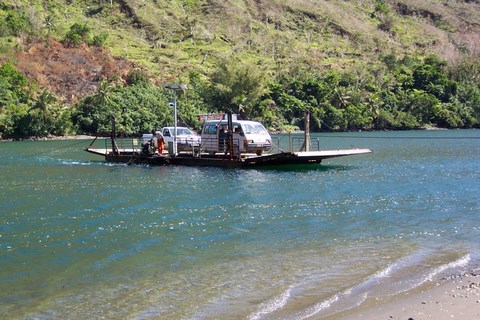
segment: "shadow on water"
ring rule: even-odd
[[[336,165],[332,165],[310,164],[294,164],[290,165],[286,165],[276,166],[275,165],[269,166],[260,166],[252,168],[246,169],[248,170],[252,169],[266,171],[292,172],[320,171],[324,172],[329,171],[345,171],[357,169],[358,167],[354,166]]]
[[[237,168],[219,167],[211,166],[213,167],[203,166],[191,166],[195,168],[207,170],[208,168],[213,169],[227,171],[236,171],[241,170],[249,171],[252,170],[265,171],[292,172],[296,172],[319,171],[323,172],[330,171],[343,171],[354,170],[359,168],[358,166],[336,165],[307,164],[293,164],[289,165],[266,165],[249,167]],[[133,165],[135,166],[139,166],[147,168],[154,168],[158,166],[140,165]],[[183,167],[181,166],[175,166],[178,167]]]
[[[290,165],[266,165],[249,167],[237,168],[219,167],[211,166],[213,167],[203,166],[186,166],[189,167],[208,170],[208,168],[213,169],[228,171],[246,170],[247,171],[253,170],[266,171],[291,172],[296,172],[319,171],[323,172],[330,171],[345,171],[358,169],[358,166],[342,165],[333,165],[311,164],[292,164]],[[107,162],[103,160],[90,160],[86,162],[92,165],[113,167],[112,166],[151,169],[162,167],[184,167],[182,166],[175,166],[165,165],[159,166],[144,164],[136,164],[114,163]],[[71,161],[74,165],[77,162]]]

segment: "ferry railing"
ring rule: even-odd
[[[280,147],[280,138],[274,136],[273,138],[272,136],[272,147],[269,152],[271,153],[273,150],[277,149],[281,151],[283,150]]]
[[[192,156],[197,157],[201,157],[201,153],[203,152],[203,143],[197,139],[191,138],[177,138],[177,151],[180,155],[181,154],[191,153]],[[166,145],[166,149],[168,152],[170,156],[174,156],[173,147],[173,141],[169,141]]]
[[[292,137],[292,148],[291,152],[297,151],[301,151],[301,150],[304,145],[305,139],[300,137]],[[320,140],[317,136],[317,138],[312,138],[312,137],[309,139],[310,143],[310,151],[320,151]]]
[[[118,138],[120,139],[116,139],[116,143],[118,151],[124,153],[130,152],[135,153],[141,152],[140,151],[140,146],[139,139],[135,138]],[[106,151],[111,150],[112,146],[112,143],[110,139],[105,139],[104,141],[105,145],[105,149]]]
[[[271,153],[276,151],[274,150],[278,150],[282,152],[288,151],[291,152],[296,152],[301,151],[305,141],[304,137],[293,137],[289,135],[281,135],[279,136],[272,136],[272,148],[270,152]],[[310,137],[310,146],[309,151],[320,151],[320,138],[316,137]]]
[[[199,156],[201,157],[202,152],[224,154],[228,153],[228,139],[220,139],[215,137],[213,138],[202,138],[201,144],[198,151]],[[240,143],[240,139],[233,139],[233,156],[237,158],[241,157]]]

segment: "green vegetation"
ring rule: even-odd
[[[17,138],[31,136],[38,136],[42,137],[52,135],[62,135],[74,133],[71,117],[72,109],[65,109],[54,95],[46,90],[42,91],[32,85],[23,74],[19,73],[11,64],[7,63],[0,67],[0,109],[0,138]]]
[[[480,19],[480,8],[477,2],[449,1],[444,5],[434,1],[399,1],[375,0],[346,2],[315,0],[314,4],[298,0],[259,2],[184,0],[163,1],[91,0],[57,2],[44,0],[26,1],[0,1],[0,138],[14,138],[71,134],[108,134],[110,130],[110,116],[115,115],[121,132],[128,135],[138,134],[172,123],[174,114],[168,106],[172,94],[162,89],[165,82],[184,82],[189,88],[179,99],[181,121],[197,129],[201,126],[199,114],[231,110],[246,118],[258,119],[274,130],[286,130],[303,126],[304,111],[311,111],[313,130],[388,130],[415,129],[428,126],[451,128],[480,128],[480,63],[478,43]],[[53,41],[61,41],[64,48],[91,51],[93,46],[106,47],[117,56],[134,62],[136,67],[128,73],[84,79],[86,87],[95,82],[96,91],[69,104],[67,97],[79,94],[48,88],[32,80],[31,74],[43,72],[39,67],[28,68],[29,77],[21,73],[15,56],[39,41],[59,51]],[[96,70],[110,69],[108,65],[84,66]],[[55,68],[50,68],[49,74],[39,74],[42,79],[54,76]],[[464,35],[457,30],[471,30]],[[71,59],[82,60],[75,54]],[[469,28],[461,27],[470,22]]]
[[[96,46],[100,46],[104,45],[109,35],[105,33],[98,35],[91,35],[91,28],[85,24],[79,23],[74,23],[70,28],[70,29],[65,36],[64,41],[63,41],[66,47],[77,47],[83,44],[88,44]]]

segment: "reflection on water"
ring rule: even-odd
[[[0,315],[4,318],[93,318],[97,317],[134,319],[159,318],[300,319],[331,314],[377,297],[409,290],[429,280],[479,263],[480,225],[478,221],[480,182],[480,133],[475,130],[445,132],[347,133],[344,139],[328,134],[319,134],[323,149],[349,148],[350,144],[373,149],[373,154],[328,160],[321,164],[280,168],[230,169],[211,168],[128,166],[121,164],[109,164],[81,150],[90,142],[62,141],[0,143]],[[424,134],[429,139],[416,139]]]
[[[278,172],[294,172],[315,171],[325,171],[334,170],[338,171],[343,170],[353,170],[357,168],[356,166],[333,165],[311,164],[301,164],[299,165],[294,165],[272,166],[265,166],[257,167],[253,170],[280,171]]]

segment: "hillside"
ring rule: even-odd
[[[298,128],[305,111],[312,112],[314,130],[352,130],[413,129],[429,126],[453,128],[480,127],[480,0],[353,0],[107,0],[67,0],[63,1],[31,0],[1,0],[0,5],[0,137],[44,136],[83,133],[106,133],[112,113],[123,119],[122,130],[130,135],[171,123],[171,112],[167,107],[170,96],[161,86],[168,82],[184,82],[191,88],[182,100],[184,123],[198,127],[198,114],[223,111],[227,108],[246,117],[261,120],[271,129]]]
[[[10,5],[16,10],[24,10],[28,14],[37,35],[45,35],[46,29],[44,21],[47,16],[53,17],[55,25],[51,37],[61,41],[72,24],[78,21],[87,24],[97,34],[104,33],[108,34],[105,45],[115,58],[100,64],[108,69],[108,63],[116,65],[117,73],[122,74],[123,65],[118,61],[128,61],[147,70],[154,79],[160,83],[184,77],[192,69],[206,75],[222,59],[236,59],[260,66],[265,71],[273,74],[312,70],[351,68],[355,65],[376,63],[380,53],[426,55],[433,52],[450,63],[455,63],[466,55],[478,56],[480,48],[480,5],[478,1],[428,1],[406,0],[397,1],[251,0],[236,1],[230,0],[136,1],[128,0],[101,1],[3,1],[3,7]],[[50,79],[54,81],[65,76],[47,68],[30,68],[29,64],[46,66],[45,56],[63,54],[62,63],[67,67],[75,61],[80,49],[63,51],[57,44],[45,48],[37,55],[40,46],[34,40],[19,36],[14,47],[22,49],[17,56],[21,69],[47,87]],[[82,95],[78,85],[51,87],[58,94],[64,96],[66,101],[77,101],[68,97]],[[83,87],[91,87],[93,74],[72,69],[85,83]],[[103,60],[104,50],[84,54],[97,57],[92,59]],[[8,45],[3,42],[2,51],[8,57]],[[107,71],[102,77],[113,75]]]

